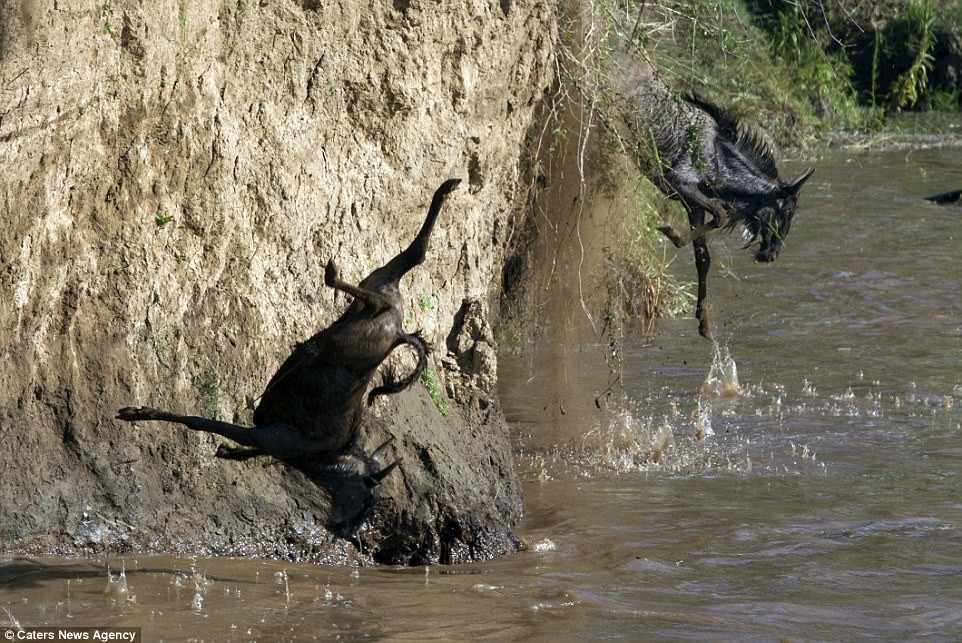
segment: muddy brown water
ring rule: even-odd
[[[960,639],[962,627],[962,205],[929,205],[922,196],[962,186],[962,149],[915,149],[878,152],[835,150],[821,155],[781,258],[773,265],[754,266],[735,238],[715,239],[710,293],[721,351],[699,338],[691,318],[659,322],[652,334],[628,333],[619,359],[605,361],[606,342],[573,326],[562,343],[547,337],[519,355],[503,354],[500,369],[500,396],[516,432],[517,460],[526,480],[527,516],[519,531],[529,545],[523,553],[478,565],[423,568],[335,568],[256,560],[132,557],[110,560],[5,558],[0,565],[0,626],[76,625],[141,627],[146,640],[551,640],[596,639],[661,640],[755,640]],[[623,376],[624,392],[594,402],[614,373]],[[673,264],[687,280],[692,269],[687,251]],[[732,389],[735,364],[740,392]]]

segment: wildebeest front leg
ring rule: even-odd
[[[695,186],[687,184],[672,185],[689,214],[690,229],[683,233],[679,233],[670,225],[665,225],[658,228],[675,246],[680,248],[702,237],[709,232],[723,226],[727,221],[727,213],[722,203],[705,195]],[[703,216],[706,211],[711,213],[712,219],[706,223]],[[696,211],[699,215],[693,215]]]
[[[707,278],[711,262],[710,255],[706,238],[702,236],[692,242],[695,258],[695,262],[698,279],[698,288],[696,306],[696,318],[699,322],[699,334],[709,340],[713,339],[708,311],[707,292]]]
[[[698,278],[698,284],[695,317],[699,322],[699,334],[707,339],[712,340],[712,334],[708,311],[707,292],[707,278],[711,263],[711,259],[706,236],[702,235],[692,240],[696,271]],[[705,211],[700,209],[691,209],[688,213],[690,225],[693,230],[697,230],[705,225]]]
[[[429,349],[423,337],[418,333],[410,334],[402,333],[392,349],[405,344],[409,345],[418,354],[418,362],[413,372],[407,377],[401,380],[397,380],[390,371],[385,375],[383,383],[371,391],[368,396],[368,405],[372,404],[377,396],[394,394],[403,391],[419,378],[426,368]]]

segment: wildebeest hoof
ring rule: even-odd
[[[368,460],[368,474],[366,479],[366,483],[370,488],[379,485],[394,469],[400,465],[400,460],[396,460],[389,465],[384,466],[382,460],[388,449],[394,443],[395,439],[393,436],[382,444],[373,452]]]
[[[325,270],[325,284],[330,287],[335,287],[335,285],[338,281],[339,277],[339,271],[333,259],[330,259],[327,264]]]
[[[661,232],[678,248],[684,247],[688,242],[685,238],[678,234],[671,225],[666,225],[656,228]]]
[[[712,217],[712,226],[715,228],[720,228],[726,225],[729,216],[720,201],[713,200],[712,204],[716,207],[711,211]]]
[[[710,341],[714,341],[710,323],[707,318],[703,318],[699,320],[699,334],[706,339]]]

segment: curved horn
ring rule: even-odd
[[[784,187],[784,191],[788,193],[797,193],[814,172],[816,168],[812,167]]]
[[[396,468],[400,465],[400,460],[397,460],[383,469],[371,473],[363,479],[363,483],[367,488],[372,489],[376,487]]]

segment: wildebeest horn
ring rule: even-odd
[[[372,488],[381,483],[394,469],[400,465],[400,460],[397,460],[383,469],[370,473],[364,482],[367,487]]]
[[[395,437],[393,436],[376,448],[371,455],[371,459],[378,459],[382,456],[387,452],[389,446],[395,441]]]
[[[790,194],[793,193],[797,193],[814,172],[816,168],[812,167],[807,170],[796,179],[785,186],[784,191]]]

